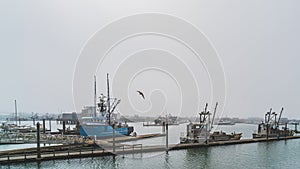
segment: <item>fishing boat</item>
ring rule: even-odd
[[[205,123],[189,123],[187,126],[187,134],[180,137],[180,143],[197,143],[212,142],[225,141],[236,140],[240,140],[242,136],[242,133],[236,133],[234,132],[229,134],[222,131],[216,131],[212,133],[211,134],[208,126],[206,129],[207,124]]]
[[[143,121],[143,126],[165,126],[167,122],[169,126],[172,125],[179,125],[179,123],[177,121],[177,116],[173,116],[170,114],[168,115],[165,116],[167,117],[160,116],[153,121],[155,122],[148,122],[144,123]]]
[[[18,115],[17,104],[17,100],[14,100],[15,110],[15,114],[14,112],[15,118],[14,116],[15,121],[1,121],[0,124],[1,124],[0,127],[2,130],[2,132],[11,133],[29,133],[36,132],[37,130],[35,126],[25,125],[21,125],[20,120],[19,118],[19,125],[18,122]],[[43,129],[42,127],[41,131]]]
[[[216,141],[223,141],[236,140],[240,140],[242,135],[242,133],[235,133],[235,132],[228,134],[224,132],[220,131],[217,131],[213,132],[211,135],[210,133],[210,138],[209,138],[211,142]]]
[[[279,124],[284,108],[282,108],[278,119],[277,118],[277,114],[274,112],[272,112],[272,108],[271,107],[270,111],[265,114],[265,118],[263,122],[259,124],[258,125],[258,129],[257,133],[253,133],[253,138],[277,138],[289,136],[293,136],[294,135],[294,131],[288,129],[287,126],[287,122],[285,125],[282,129],[279,129]]]
[[[228,134],[224,132],[220,131],[216,131],[212,133],[211,132],[213,126],[212,126],[214,119],[218,103],[216,103],[216,104],[212,120],[210,118],[211,113],[208,112],[207,109],[208,104],[207,103],[203,112],[199,113],[200,117],[200,119],[199,123],[194,123],[190,122],[187,126],[187,130],[186,135],[182,133],[180,139],[180,143],[202,143],[215,142],[222,141],[239,140],[241,139],[242,133],[232,133]]]
[[[227,120],[219,120],[217,123],[217,125],[235,125],[235,123],[231,121]]]
[[[289,125],[294,125],[295,128],[294,131],[295,134],[299,134],[300,132],[297,128],[297,127],[299,124],[300,123],[296,121],[293,121],[289,122]]]
[[[80,118],[80,123],[79,132],[81,136],[104,137],[121,136],[125,135],[127,136],[131,134],[134,130],[133,126],[129,126],[125,121],[125,124],[124,124],[120,122],[118,114],[114,113],[114,111],[117,106],[121,101],[120,99],[114,98],[110,98],[109,91],[109,82],[108,73],[107,76],[107,96],[101,94],[99,98],[99,102],[97,102],[96,80],[96,76],[95,79],[95,98],[94,103],[95,105],[91,107],[93,110],[94,114],[89,116],[84,116]]]

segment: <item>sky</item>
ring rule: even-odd
[[[117,94],[118,91],[123,92],[122,87],[125,87],[130,98],[121,98],[120,108],[124,110],[121,114],[135,114],[139,113],[149,115],[149,112],[172,112],[178,115],[185,116],[196,115],[203,108],[205,103],[209,102],[212,110],[216,103],[212,102],[210,78],[203,63],[193,61],[192,54],[174,40],[162,36],[146,35],[129,39],[120,44],[109,53],[103,63],[95,72],[91,72],[82,83],[90,87],[82,89],[79,95],[74,92],[74,76],[78,67],[78,61],[93,38],[99,36],[99,32],[111,23],[117,23],[121,18],[148,13],[156,13],[172,16],[181,19],[197,28],[206,37],[217,53],[225,76],[225,97],[222,116],[239,117],[263,117],[264,113],[271,108],[278,113],[283,106],[285,108],[283,116],[291,118],[300,118],[298,110],[300,91],[299,44],[300,34],[299,9],[300,2],[293,0],[280,1],[268,0],[247,0],[243,1],[233,0],[227,0],[203,1],[199,0],[183,1],[166,0],[162,2],[158,0],[106,1],[27,1],[0,1],[0,80],[0,113],[14,112],[14,100],[18,100],[18,111],[23,112],[54,113],[65,111],[78,111],[84,105],[93,104],[93,74],[97,75],[99,92],[106,90],[105,74],[109,73],[116,97],[125,97]],[[157,71],[158,66],[145,71],[141,73],[136,70],[131,70],[139,74],[128,83],[118,87],[117,77],[130,70],[126,65],[131,67],[141,63],[150,65],[151,61],[169,57],[171,61],[163,66],[172,74],[178,72],[183,74],[174,79],[163,71]],[[145,102],[135,93],[137,89],[144,91],[146,96]],[[182,113],[180,109],[180,101],[187,106]],[[148,47],[152,49],[150,53],[139,51]],[[179,90],[189,93],[187,97],[183,97]],[[167,55],[168,51],[176,54],[177,58]],[[185,67],[176,69],[177,64],[183,66],[179,63],[184,63]],[[112,33],[119,33],[124,27],[120,27]],[[160,51],[155,55],[155,49],[163,49],[167,52]],[[133,103],[135,110],[128,109]],[[121,57],[125,52],[128,59]],[[106,45],[95,43],[97,47]],[[190,76],[188,72],[193,72],[194,76]],[[83,98],[80,104],[75,102]],[[143,61],[136,61],[142,57]]]

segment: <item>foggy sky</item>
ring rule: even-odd
[[[102,27],[115,20],[125,16],[147,12],[155,12],[168,14],[180,17],[191,23],[201,30],[209,39],[217,51],[222,62],[226,78],[226,100],[224,116],[245,117],[253,116],[260,117],[271,107],[278,113],[283,105],[285,109],[283,116],[291,118],[299,118],[298,107],[300,92],[300,87],[299,48],[300,31],[299,10],[300,1],[292,0],[281,1],[267,0],[250,0],[242,1],[234,0],[198,1],[175,1],[171,0],[162,2],[158,0],[146,1],[77,1],[42,1],[0,1],[0,55],[1,59],[0,66],[0,112],[14,112],[13,100],[17,98],[19,111],[28,112],[50,113],[64,111],[74,111],[72,88],[72,81],[77,57],[87,40]]]

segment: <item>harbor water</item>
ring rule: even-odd
[[[300,165],[300,139],[291,139],[293,140],[264,142],[257,143],[230,145],[180,150],[176,150],[167,152],[151,153],[145,153],[115,156],[98,157],[77,159],[62,160],[46,161],[38,163],[16,164],[8,166],[0,166],[0,169],[13,168],[68,168],[76,169],[77,168],[117,168],[115,169],[135,168],[139,169],[144,168],[154,168],[158,169],[163,168],[211,168],[215,169],[246,168],[296,168]],[[215,129],[219,131],[221,130],[225,132],[239,132],[243,133],[243,138],[251,138],[251,134],[257,129],[257,125],[251,124],[238,124],[230,126],[215,126]],[[186,128],[186,124],[182,124],[177,126],[171,126],[169,132],[169,144],[179,143],[179,137],[181,132],[185,132]],[[134,123],[136,134],[159,133],[163,132],[161,127],[143,127],[141,123]],[[165,138],[162,137],[128,142],[125,144],[143,144],[143,146],[152,145],[161,145],[165,144]],[[28,145],[11,145],[7,148],[7,145],[0,145],[0,150],[8,149],[12,149],[16,146],[19,148],[23,147],[31,147]]]

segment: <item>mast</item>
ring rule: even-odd
[[[206,103],[204,111],[203,110],[200,114],[199,112],[200,118],[200,123],[205,122],[206,118],[207,111],[208,103]],[[202,118],[202,116],[203,116],[203,117]]]
[[[17,102],[18,101],[14,100],[15,106],[15,120],[17,126]]]
[[[109,89],[110,91],[109,86],[109,75],[107,72],[107,106],[108,118],[109,126],[111,123],[111,119],[110,104],[110,96]]]
[[[96,75],[94,75],[94,117],[96,117],[97,109],[97,90],[96,79]]]
[[[208,104],[207,102],[205,108],[204,113],[203,122],[205,122],[209,113],[207,110]]]
[[[271,118],[272,108],[271,108],[269,113],[268,114],[268,123],[269,123]]]
[[[270,119],[270,116],[272,112],[272,108],[270,108],[270,111],[265,114],[265,123],[269,123]]]

